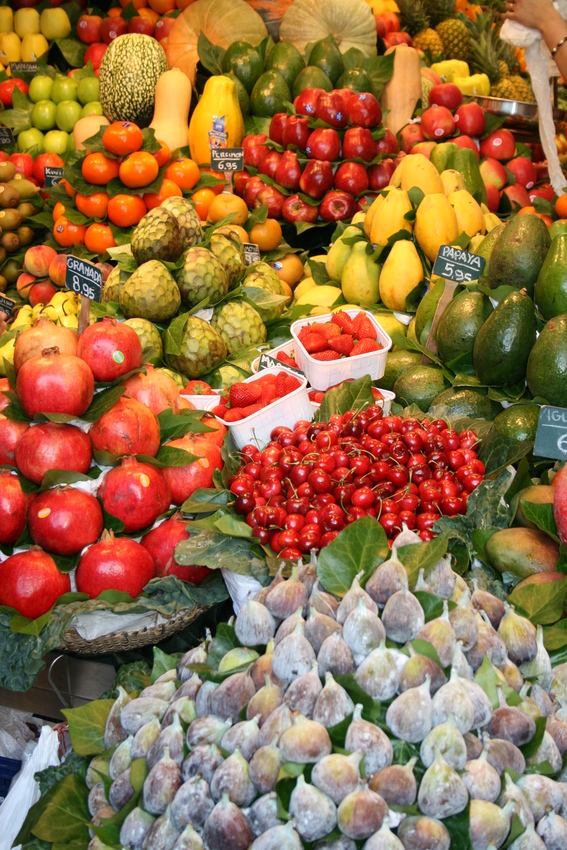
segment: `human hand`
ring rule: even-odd
[[[537,29],[543,33],[544,27],[548,25],[551,19],[559,14],[553,5],[552,0],[507,0],[506,5],[506,18],[510,20],[521,24],[525,26]]]
[[[7,329],[7,321],[8,317],[6,313],[0,311],[0,337]]]

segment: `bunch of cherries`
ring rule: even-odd
[[[380,405],[372,404],[363,411],[332,415],[328,422],[297,421],[293,430],[279,425],[271,433],[271,442],[261,451],[251,444],[242,448],[240,469],[229,481],[236,511],[245,516],[253,536],[280,556],[295,559],[326,546],[348,525],[365,516],[374,517],[382,525],[391,545],[405,524],[409,529],[416,529],[423,541],[434,538],[433,525],[440,517],[466,513],[468,496],[483,480],[485,469],[475,449],[479,441],[474,431],[468,430],[459,433],[450,429],[445,421],[384,416]]]

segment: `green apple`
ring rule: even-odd
[[[87,103],[83,107],[81,113],[81,117],[86,117],[93,114],[100,115],[104,114],[103,113],[102,107],[99,101],[95,101]]]
[[[43,75],[38,75],[32,79],[29,86],[28,97],[34,103],[45,100],[50,100],[52,85],[53,87],[53,81],[49,76]]]
[[[57,77],[54,82],[51,92],[51,99],[57,104],[63,101],[71,100],[76,101],[77,99],[77,83],[74,79],[67,77]]]
[[[71,100],[67,100],[59,103],[56,108],[56,123],[58,128],[70,133],[81,116],[81,106],[78,102]]]
[[[80,103],[84,105],[91,102],[99,100],[99,80],[97,76],[83,78],[78,84],[77,91],[77,96]]]
[[[17,142],[18,150],[23,152],[37,146],[39,153],[43,152],[44,146],[44,134],[36,128],[32,128],[28,130],[20,132]]]
[[[41,131],[48,131],[54,128],[56,124],[56,115],[57,105],[50,100],[39,100],[33,107],[30,115],[32,126]]]
[[[65,10],[61,8],[47,8],[42,11],[40,19],[40,32],[50,41],[56,39],[67,38],[71,31],[71,26],[69,18]]]
[[[75,150],[75,145],[74,136],[73,132],[68,134],[67,145],[67,151],[70,152],[74,152]]]
[[[44,144],[44,151],[61,155],[68,150],[68,145],[69,135],[67,132],[60,130],[52,130],[45,135]]]

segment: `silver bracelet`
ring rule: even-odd
[[[554,57],[559,49],[561,48],[561,46],[567,42],[567,36],[564,36],[551,51],[551,56]]]

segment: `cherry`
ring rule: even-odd
[[[362,422],[358,419],[353,419],[347,423],[343,429],[343,435],[351,437],[360,438],[364,432],[364,427]]]
[[[437,512],[433,511],[429,511],[418,514],[416,524],[419,531],[424,531],[426,530],[431,531],[435,522],[439,519],[441,515]]]
[[[290,514],[285,518],[284,525],[284,529],[292,530],[296,532],[300,532],[305,525],[305,517],[301,514]]]
[[[249,476],[240,476],[234,480],[230,486],[230,490],[235,495],[240,495],[242,494],[251,495],[254,489],[254,480]]]
[[[431,471],[425,462],[412,468],[411,472],[412,480],[418,484],[432,477]]]
[[[387,514],[399,514],[400,510],[398,503],[392,499],[383,499],[382,502],[382,513]]]
[[[310,503],[308,498],[304,497],[292,497],[286,501],[284,506],[288,513],[289,514],[298,514],[305,517],[310,508]]]
[[[371,465],[370,479],[375,483],[383,481],[387,478],[390,471],[390,466],[384,461],[377,461]]]
[[[388,427],[384,420],[374,419],[369,423],[366,434],[370,437],[379,440],[383,436],[388,433]]]
[[[300,549],[296,547],[288,547],[281,550],[278,557],[295,560],[301,559],[302,553]]]
[[[338,535],[340,533],[337,531],[330,531],[325,533],[321,536],[320,547],[324,547],[331,543]]]
[[[445,496],[441,501],[440,509],[442,514],[449,516],[453,516],[459,514],[462,510],[462,501],[456,496]]]
[[[475,432],[471,430],[464,430],[460,435],[460,445],[462,449],[469,449],[476,445],[479,441],[477,436]]]
[[[415,529],[416,525],[416,517],[415,513],[411,510],[402,510],[399,514],[399,518],[402,523],[406,525],[409,530]]]
[[[313,525],[318,526],[320,521],[319,512],[315,509],[311,508],[305,516],[306,526]]]
[[[371,461],[367,455],[360,455],[353,457],[350,461],[350,468],[359,476],[363,476],[367,474],[370,470],[371,466]]]
[[[336,462],[334,457],[330,455],[322,455],[317,458],[314,465],[314,469],[320,469],[329,474],[333,472],[336,467]]]
[[[298,440],[297,435],[293,432],[284,432],[280,434],[277,441],[279,445],[285,448],[291,446],[295,446],[298,444]]]
[[[328,473],[321,470],[315,470],[310,472],[307,479],[315,493],[329,493],[332,486],[331,478]]]
[[[306,497],[311,500],[315,494],[313,487],[306,481],[297,488],[297,495],[300,497]]]
[[[317,446],[324,451],[328,451],[332,446],[336,445],[338,441],[338,437],[335,431],[328,430],[324,430],[319,432],[316,436],[315,441]]]
[[[351,498],[351,502],[353,506],[364,508],[370,508],[374,503],[374,499],[375,497],[374,492],[369,486],[363,486],[353,492]]]
[[[309,467],[301,463],[296,465],[290,470],[289,475],[290,480],[293,485],[297,487],[307,481],[308,477],[310,473]]]
[[[252,511],[255,506],[255,501],[254,497],[250,494],[244,494],[244,493],[237,496],[234,505],[235,510],[240,514],[247,514]]]
[[[463,485],[466,492],[469,493],[478,487],[482,482],[484,480],[482,474],[472,472],[467,475],[463,481]],[[462,499],[465,494],[463,493],[461,497]]]
[[[354,484],[346,483],[336,486],[333,490],[333,495],[338,504],[349,505],[355,492],[357,492]]]
[[[333,494],[325,492],[317,494],[312,500],[313,507],[319,508],[326,507],[333,504],[337,504],[335,498]]]
[[[282,548],[279,542],[279,537],[280,531],[274,531],[270,539],[270,546],[276,554],[280,552]]]
[[[397,532],[399,533],[402,529],[402,522],[397,514],[387,513],[380,517],[379,521],[388,537],[392,537]]]
[[[270,540],[270,531],[266,528],[259,525],[253,529],[252,533],[252,537],[256,538],[265,546]]]
[[[313,550],[318,551],[320,547],[320,543],[321,539],[320,535],[309,532],[306,533],[302,532],[299,537],[298,547],[302,553],[308,554]]]
[[[403,466],[397,466],[389,469],[387,476],[387,480],[394,484],[396,487],[400,487],[407,483],[409,479],[409,472],[407,468]]]

